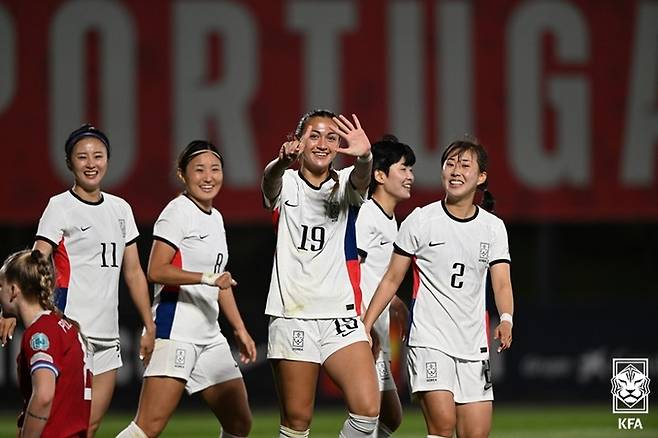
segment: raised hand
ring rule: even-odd
[[[306,141],[311,131],[311,127],[309,123],[300,140],[294,139],[294,140],[283,143],[279,151],[279,160],[285,164],[288,167],[294,162],[296,161],[303,151],[305,146]]]
[[[348,155],[357,157],[362,156],[366,156],[370,153],[371,145],[369,140],[365,132],[362,128],[356,115],[352,113],[353,123],[343,115],[340,115],[332,119],[338,128],[337,133],[345,140],[347,147],[338,148],[337,152]]]

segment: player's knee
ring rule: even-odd
[[[378,418],[377,416],[370,416],[358,415],[350,412],[348,418],[345,422],[341,431],[339,437],[344,438],[355,438],[372,436],[377,426]]]
[[[298,431],[302,431],[309,428],[312,420],[312,410],[303,409],[295,410],[290,410],[290,409],[285,412],[283,417],[282,424],[287,427]]]
[[[239,436],[245,437],[248,436],[252,426],[252,418],[250,414],[249,415],[245,414],[235,418],[232,421],[228,422],[225,421],[222,425],[222,430],[230,434],[226,437]]]
[[[158,417],[152,418],[145,422],[143,419],[139,419],[135,422],[141,430],[149,437],[159,436],[162,432],[167,424],[168,418],[164,417]]]

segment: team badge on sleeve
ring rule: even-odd
[[[122,237],[125,238],[126,236],[126,231],[125,220],[123,219],[118,219],[119,225],[122,233]]]
[[[30,339],[30,347],[35,351],[44,350],[42,351],[47,351],[50,345],[49,342],[49,338],[44,333],[38,332],[33,335]]]
[[[483,242],[480,243],[479,256],[479,261],[487,263],[489,260],[489,250],[490,246],[489,243]]]

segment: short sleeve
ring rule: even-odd
[[[497,219],[492,229],[493,235],[489,266],[502,262],[510,262],[511,258],[510,257],[508,239],[506,228],[502,220]]]
[[[52,371],[56,377],[59,376],[61,365],[61,351],[60,340],[56,333],[48,330],[44,330],[40,329],[24,338],[23,351],[26,363],[31,374],[38,369],[48,369]]]
[[[362,208],[357,216],[356,225],[356,237],[357,249],[360,255],[366,258],[373,234],[372,225],[373,222],[368,209]]]
[[[51,198],[46,207],[40,219],[36,235],[36,240],[43,240],[49,242],[52,246],[57,246],[62,238],[65,227],[65,212],[63,208],[57,206],[53,198]]]
[[[419,242],[420,240],[418,234],[420,229],[419,222],[420,224],[421,208],[416,208],[401,224],[395,243],[396,252],[408,255],[412,255],[416,254],[419,248]]]
[[[175,207],[175,203],[172,202],[164,209],[156,221],[154,226],[153,235],[154,239],[163,241],[176,249],[178,249],[185,235],[185,228],[186,222],[183,214]]]
[[[126,212],[125,221],[125,238],[126,246],[131,244],[135,242],[139,236],[139,232],[136,224],[131,206],[126,202],[124,200]]]

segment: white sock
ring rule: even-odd
[[[129,425],[116,436],[116,438],[149,438],[141,429],[133,420]]]
[[[339,438],[350,438],[373,437],[377,426],[378,417],[370,417],[354,414],[350,412],[348,418],[345,422],[341,431],[340,430]]]
[[[220,434],[220,438],[244,438],[239,436],[231,434],[222,429]]]
[[[450,438],[452,437],[447,437],[436,435],[427,435],[427,438]]]
[[[376,438],[388,438],[392,436],[394,432],[390,430],[385,424],[380,421],[378,423]]]
[[[280,425],[280,431],[279,438],[309,438],[310,433],[310,429],[306,429],[305,431],[297,431],[282,425]]]

